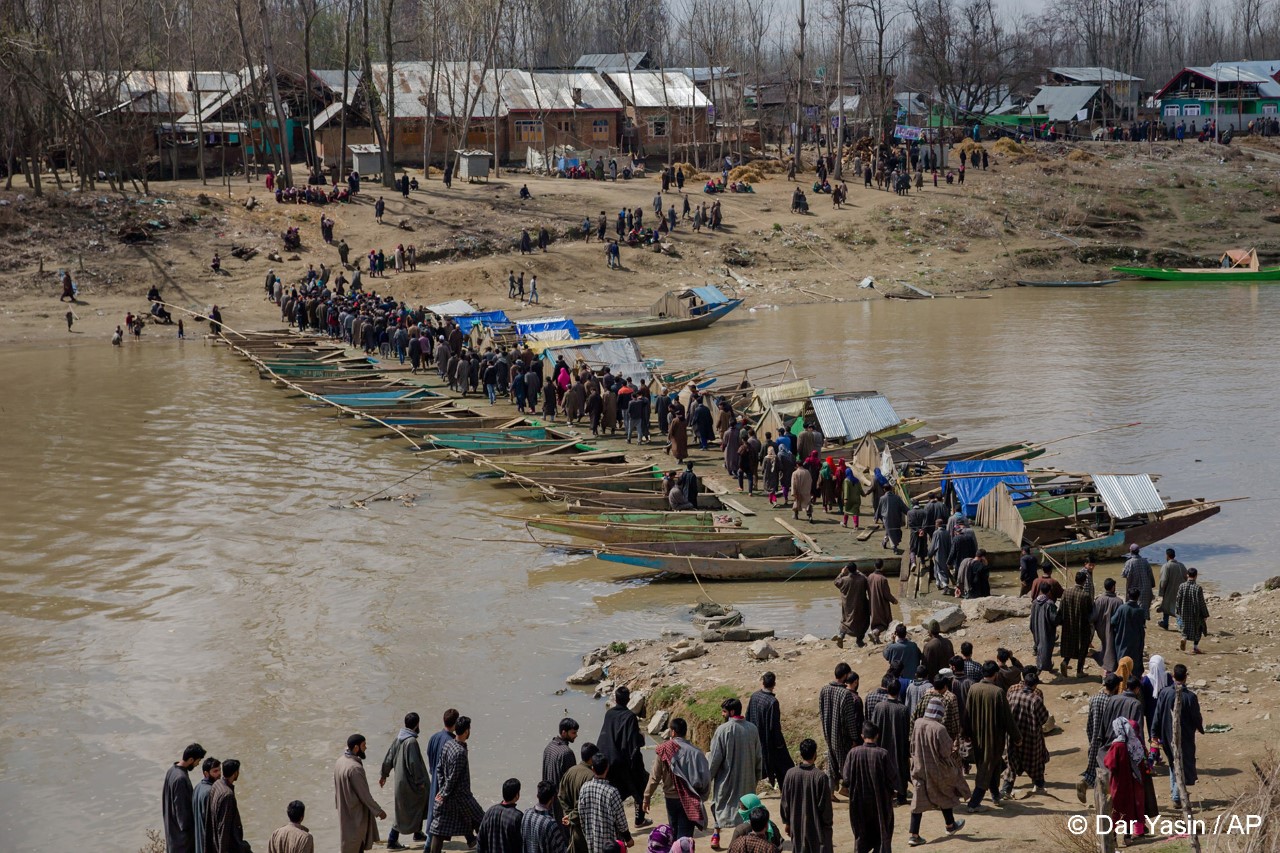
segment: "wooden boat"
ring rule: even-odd
[[[600,492],[589,496],[574,495],[567,493],[561,496],[566,500],[566,511],[571,513],[576,512],[630,511],[645,510],[661,511],[670,508],[665,495],[617,492]],[[699,494],[698,499],[698,509],[714,510],[723,508],[719,498],[713,494]]]
[[[442,395],[424,388],[414,389],[403,388],[384,391],[374,391],[350,393],[330,393],[321,396],[327,401],[355,408],[370,407],[391,407],[413,401],[442,399]]]
[[[542,439],[534,439],[519,435],[504,436],[496,435],[481,437],[464,433],[456,434],[431,434],[422,437],[421,443],[439,449],[486,454],[523,453],[543,451],[553,451],[559,453],[579,453],[595,449],[587,445],[565,437],[549,437]]]
[[[683,332],[706,328],[737,308],[743,303],[743,299],[739,298],[714,305],[702,314],[690,317],[646,317],[604,320],[593,323],[576,323],[581,333],[621,337],[640,337]]]
[[[777,538],[773,533],[755,532],[725,528],[679,525],[673,526],[580,521],[564,516],[553,517],[535,516],[526,518],[507,516],[523,522],[530,527],[600,543],[691,542],[703,540],[723,542],[727,540],[744,541],[761,541]]]
[[[354,422],[354,426],[375,433],[382,431],[418,437],[423,437],[435,434],[480,432],[507,432],[532,427],[539,427],[539,423],[520,417],[466,418],[462,419],[442,419],[429,424],[395,425],[378,417],[377,412],[363,416]]]
[[[544,475],[551,475],[565,479],[590,480],[615,476],[622,476],[653,471],[652,466],[623,463],[614,463],[594,465],[582,463],[551,461],[543,463],[533,463],[525,462],[508,464],[503,460],[486,460],[475,460],[481,470],[470,475],[472,479],[497,480],[509,475],[534,479]]]
[[[535,487],[547,492],[557,494],[580,494],[585,495],[596,492],[611,492],[662,493],[662,479],[651,472],[645,472],[640,474],[615,477],[584,479],[567,479],[544,475],[532,477],[508,473],[503,479],[509,483],[526,487]]]
[[[850,558],[810,554],[801,550],[790,537],[780,536],[762,540],[722,540],[718,541],[630,543],[624,547],[604,549],[596,552],[597,559],[671,575],[695,577],[701,580],[773,580],[834,578],[848,562]]]
[[[1100,280],[1071,280],[1049,281],[1015,280],[1016,285],[1022,287],[1063,288],[1098,288],[1116,283],[1120,279],[1104,279]]]
[[[1068,565],[1081,563],[1089,554],[1102,561],[1127,556],[1131,545],[1145,547],[1164,540],[1220,512],[1221,505],[1201,499],[1189,499],[1170,503],[1165,511],[1152,518],[1110,532],[1099,536],[1040,544],[1032,539],[1035,534],[1035,524],[1028,524],[1026,539],[1038,550],[1042,550]]]
[[[590,521],[640,525],[674,527],[672,526],[710,529],[715,527],[715,517],[713,513],[701,511],[642,511],[638,512],[601,512],[577,517]]]
[[[1117,266],[1111,267],[1113,271],[1142,278],[1171,281],[1264,282],[1280,281],[1280,267],[1261,268],[1256,249],[1242,250],[1229,250],[1223,254],[1218,267],[1202,268],[1156,268]]]

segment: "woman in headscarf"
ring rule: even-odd
[[[781,499],[784,506],[788,503],[790,496],[790,484],[796,461],[791,449],[790,442],[780,439],[777,445],[778,449],[778,477],[781,490]]]
[[[1122,680],[1122,684],[1127,682],[1128,678],[1133,674],[1134,662],[1131,657],[1126,656],[1119,659],[1117,663],[1116,673]]]
[[[1111,816],[1123,834],[1131,839],[1145,834],[1145,805],[1146,799],[1143,776],[1146,771],[1144,746],[1134,728],[1134,722],[1120,717],[1112,722],[1112,741],[1102,762],[1110,772],[1110,792],[1112,799],[1112,809]]]
[[[830,512],[832,505],[838,503],[836,493],[835,465],[832,457],[828,456],[819,469],[819,488],[824,512]]]
[[[762,465],[763,486],[768,495],[769,502],[771,506],[776,504],[779,480],[778,459],[775,445],[771,443],[767,446]]]
[[[1141,688],[1148,733],[1152,730],[1153,721],[1157,698],[1163,689],[1173,684],[1172,678],[1167,671],[1166,664],[1162,656],[1157,654],[1150,657],[1148,663],[1147,674],[1142,677]]]
[[[819,497],[821,462],[818,453],[815,449],[808,456],[804,461],[802,466],[808,471],[811,477],[812,487],[810,498],[810,505]]]
[[[862,484],[851,467],[845,467],[841,487],[841,507],[843,514],[842,526],[847,527],[851,515],[854,521],[854,528],[858,529],[860,525],[859,517],[863,494]]]

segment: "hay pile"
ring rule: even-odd
[[[1041,159],[1040,153],[1031,147],[1017,142],[1010,138],[1005,137],[996,141],[992,147],[992,153],[1004,156],[1008,162],[1015,164],[1021,162],[1035,161]]]
[[[758,168],[757,164],[753,163],[751,164],[735,167],[731,169],[728,175],[728,181],[745,181],[752,184],[762,181],[766,179],[766,175]]]
[[[1067,161],[1075,163],[1088,164],[1095,164],[1100,162],[1100,158],[1090,152],[1080,149],[1073,149],[1066,156]]]
[[[967,155],[975,151],[980,154],[985,148],[982,144],[972,139],[972,137],[966,136],[956,147],[959,151],[963,152]]]
[[[678,162],[673,165],[678,170],[683,172],[686,180],[692,179],[698,176],[699,172],[697,168],[691,164],[686,162]]]
[[[757,169],[762,175],[777,174],[782,174],[786,172],[788,168],[788,164],[778,159],[760,159],[748,164]]]

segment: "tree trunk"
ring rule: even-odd
[[[266,7],[266,0],[257,0],[263,41],[264,57],[270,84],[271,96],[278,126],[281,159],[286,186],[293,186],[291,163],[291,136],[288,132],[288,124],[284,111],[280,94],[270,31],[270,23]]]
[[[805,30],[806,26],[805,11],[805,0],[800,0],[798,21],[797,76],[797,97],[795,131],[793,135],[794,163],[798,171],[802,168],[801,147],[803,137],[804,91],[806,82],[804,65],[805,57]]]
[[[362,0],[362,74],[361,85],[363,89],[375,138],[382,154],[381,161],[384,169],[383,184],[388,187],[386,171],[390,156],[387,150],[387,142],[378,113],[379,101],[373,82],[368,0]],[[389,79],[387,85],[388,91],[394,91],[394,79]]]
[[[396,131],[395,124],[395,108],[394,87],[390,84],[393,79],[394,63],[393,17],[395,0],[384,0],[384,32],[386,75],[388,81],[386,111],[387,118],[386,135],[386,144],[383,148],[383,187],[393,188],[395,176],[394,151]]]

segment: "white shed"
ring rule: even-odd
[[[362,178],[382,173],[382,160],[380,150],[376,144],[352,144],[348,146],[352,156],[353,168]]]
[[[489,175],[492,152],[476,149],[465,150],[459,149],[455,151],[457,165],[455,177],[460,180],[471,181],[480,178],[487,180]]]

